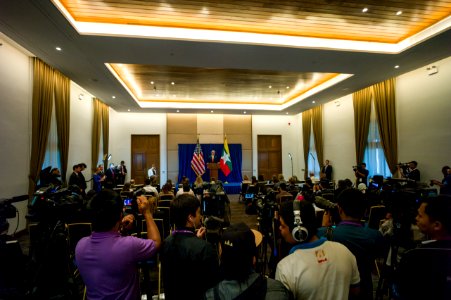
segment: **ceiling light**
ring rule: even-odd
[[[171,82],[171,85],[175,85],[175,82]]]
[[[316,103],[315,99],[314,101],[313,99],[312,103]]]
[[[209,112],[214,113],[214,111],[212,110]]]
[[[175,111],[178,113],[181,111],[179,110]]]
[[[58,51],[62,51],[62,49],[63,48],[59,47],[54,48]]]
[[[113,95],[112,98],[115,99],[117,97]]]
[[[290,113],[286,112],[286,116],[287,115]]]
[[[402,11],[398,11],[396,14],[397,16],[398,14],[398,16],[402,14]]]
[[[271,89],[273,87],[270,85],[267,87]]]
[[[154,81],[151,81],[150,84],[153,85],[154,83]]]
[[[246,114],[248,112],[244,111],[243,114]]]
[[[397,69],[399,68],[399,65],[395,65],[394,68]]]
[[[368,11],[368,7],[367,9],[366,7],[362,9],[362,12],[365,13]]]
[[[286,85],[286,89],[289,89],[291,87],[287,86]]]
[[[132,110],[128,109],[128,113],[129,112]]]

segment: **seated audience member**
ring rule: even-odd
[[[219,276],[219,263],[217,253],[213,246],[203,239],[207,230],[201,226],[200,203],[197,198],[188,194],[184,194],[172,201],[170,207],[170,214],[172,222],[176,228],[170,236],[164,241],[161,253],[161,258],[165,295],[165,299],[169,300],[190,299],[202,299],[207,289],[211,288],[218,282]]]
[[[283,174],[278,174],[277,177],[277,181],[278,182],[274,183],[274,188],[273,188],[274,190],[278,190],[279,186],[282,182],[286,184],[286,182],[284,178]]]
[[[181,189],[180,187],[178,191],[177,192],[176,197],[178,197],[184,194],[188,194],[194,196],[194,193],[192,189],[190,188],[189,181],[185,181],[185,184],[184,182]]]
[[[439,186],[440,188],[440,194],[446,194],[451,195],[451,168],[448,166],[444,166],[442,169],[443,178],[441,182],[437,180],[431,180],[431,186],[434,185],[434,184]]]
[[[155,196],[158,196],[158,191],[155,187],[151,185],[151,180],[150,178],[146,178],[145,181],[145,186],[144,184],[143,188],[146,193],[151,193]]]
[[[50,172],[50,179],[49,177],[50,184],[52,184],[54,186],[61,186],[62,183],[60,179],[61,175],[60,170],[57,168],[53,168]]]
[[[166,182],[163,186],[160,193],[160,198],[163,195],[170,195],[174,196],[173,189],[172,191],[173,186],[172,188],[172,183]]]
[[[348,300],[349,295],[354,296],[358,294],[360,279],[355,256],[343,245],[336,242],[328,241],[324,238],[319,239],[317,235],[317,222],[313,205],[306,200],[300,201],[295,200],[282,203],[279,211],[281,235],[292,247],[288,255],[277,264],[275,279],[281,281],[294,295],[294,299]]]
[[[138,207],[146,222],[147,239],[143,239],[129,236],[120,236],[119,231],[120,225],[127,226],[133,222],[133,215],[128,215],[123,218],[123,201],[118,194],[110,190],[103,190],[94,196],[88,204],[88,208],[92,214],[92,226],[93,232],[91,236],[82,238],[77,244],[75,252],[78,267],[83,280],[86,286],[88,299],[140,299],[139,276],[137,265],[139,261],[147,260],[156,254],[161,245],[160,234],[152,216],[151,204],[143,195],[137,198]]]
[[[287,187],[285,182],[282,182],[279,184],[278,193],[276,196],[276,199],[277,203],[281,203],[280,202],[281,197],[286,196],[292,196],[292,194],[287,191]]]
[[[262,235],[259,231],[251,230],[245,223],[238,223],[227,228],[221,237],[220,245],[221,247],[221,267],[223,278],[217,285],[206,292],[205,299],[209,300],[250,299],[287,300],[292,298],[290,292],[278,281],[264,277],[254,271],[257,253],[257,248],[262,240]]]
[[[337,202],[339,215],[341,222],[333,229],[328,231],[324,227],[319,229],[318,236],[326,236],[330,240],[338,242],[344,245],[353,253],[356,258],[357,263],[361,280],[360,287],[361,291],[359,299],[373,299],[372,275],[371,274],[375,259],[384,255],[385,245],[385,241],[380,232],[364,226],[361,221],[367,207],[367,204],[364,197],[360,191],[355,189],[346,189],[340,195]]]
[[[408,251],[402,256],[399,268],[399,290],[401,299],[429,299],[440,300],[451,299],[451,253],[451,196],[447,195],[439,195],[438,197],[428,198],[420,205],[416,219],[420,231],[426,235],[430,240],[424,242],[416,249]]]

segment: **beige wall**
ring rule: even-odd
[[[167,114],[167,138],[168,178],[175,182],[178,177],[178,144],[183,144],[196,143],[198,135],[200,144],[220,144],[224,142],[224,134],[227,134],[228,144],[242,144],[243,163],[242,168],[243,174],[252,175],[252,116],[212,114]]]

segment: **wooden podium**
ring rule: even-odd
[[[218,180],[218,175],[219,163],[207,163],[207,168],[209,169],[210,173],[210,182],[212,177],[216,179],[214,180]]]

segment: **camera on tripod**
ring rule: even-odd
[[[357,166],[352,166],[352,168],[354,172],[361,171],[362,169],[361,165],[355,165]]]

